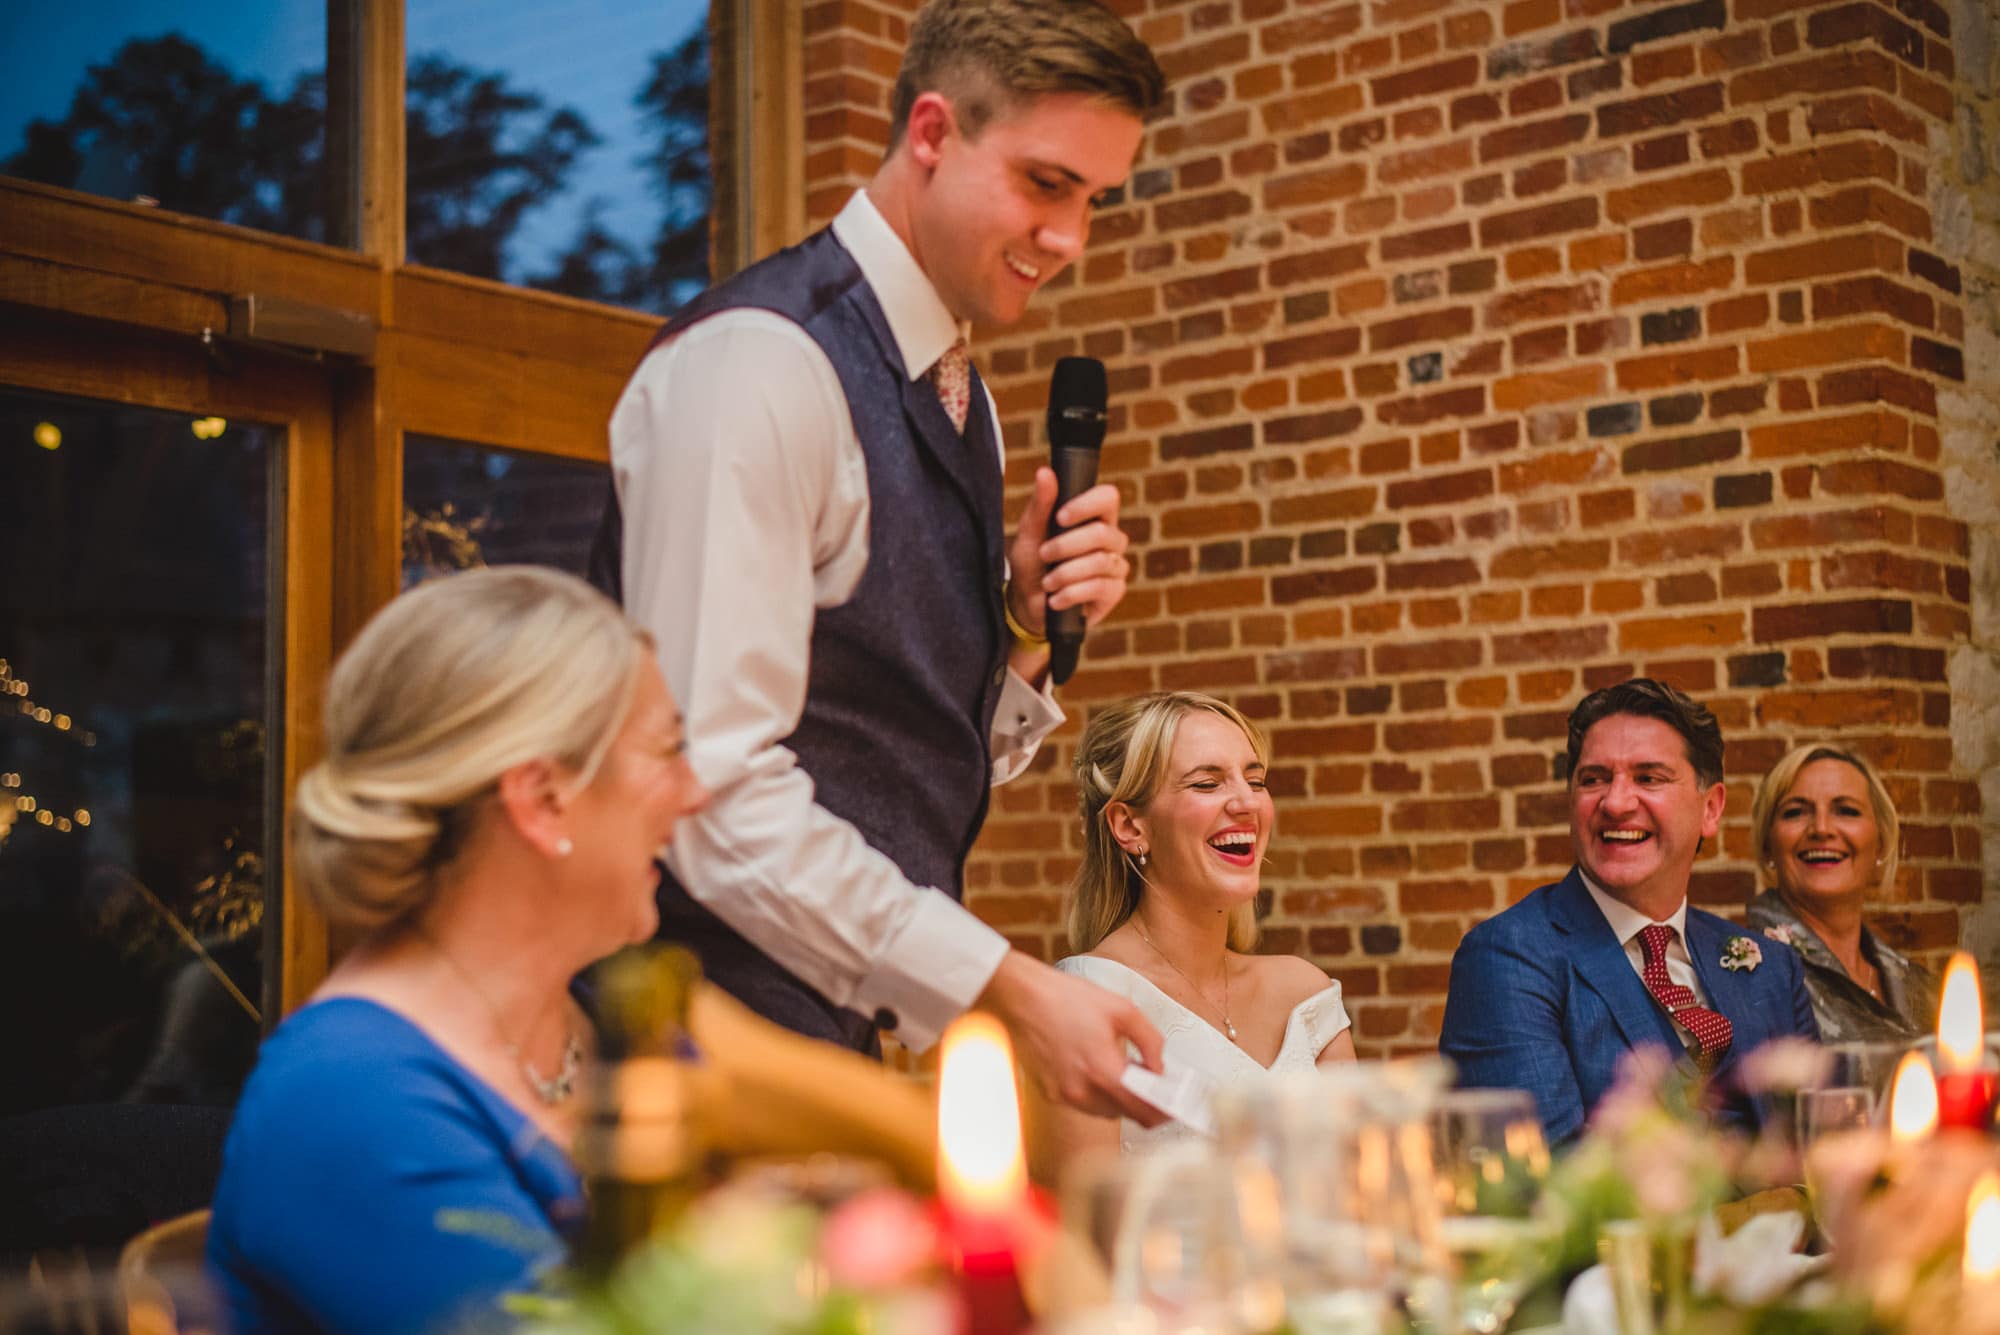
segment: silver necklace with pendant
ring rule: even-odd
[[[516,1044],[506,1042],[509,1053],[516,1061],[524,1080],[535,1095],[545,1106],[556,1107],[567,1101],[575,1093],[575,1081],[584,1056],[583,1046],[573,1032],[566,1036],[562,1062],[554,1076],[544,1077]]]
[[[1222,974],[1224,1000],[1219,1006],[1195,981],[1158,947],[1134,917],[1132,923],[1134,930],[1156,955],[1186,982],[1196,995],[1220,1012],[1223,1022],[1223,1030],[1231,1042],[1238,1042],[1238,1032],[1231,1018],[1229,1003],[1229,986],[1226,957]]]
[[[479,985],[475,977],[426,932],[417,927],[416,933],[459,977],[488,1010],[495,1036],[517,1067],[527,1087],[544,1106],[556,1107],[570,1099],[575,1091],[575,1082],[584,1057],[583,1045],[573,1031],[567,1033],[560,1067],[553,1076],[544,1076],[527,1056],[519,1044],[510,1039],[504,1030],[500,1010]]]

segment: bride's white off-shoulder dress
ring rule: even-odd
[[[1133,1002],[1164,1037],[1164,1066],[1169,1073],[1186,1072],[1196,1076],[1213,1090],[1241,1083],[1313,1070],[1324,1047],[1350,1025],[1338,982],[1330,980],[1327,988],[1301,1001],[1289,1014],[1280,1051],[1267,1069],[1213,1026],[1130,967],[1102,957],[1081,955],[1064,958],[1055,964],[1059,970],[1091,982]],[[1175,1120],[1149,1130],[1128,1119],[1121,1119],[1120,1146],[1125,1153],[1153,1149],[1163,1144],[1198,1138],[1201,1133]]]

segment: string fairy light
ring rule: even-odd
[[[64,816],[44,805],[36,795],[25,791],[22,773],[11,771],[0,772],[0,848],[6,845],[16,826],[24,819],[57,834],[71,835],[92,826],[90,809],[78,806]],[[139,880],[130,877],[128,883],[255,1024],[261,1025],[261,1011],[240,989],[179,915]],[[95,747],[97,740],[95,733],[78,727],[72,717],[33,702],[29,682],[15,675],[10,661],[0,657],[0,698],[16,698],[20,715],[73,737],[87,747]],[[207,892],[226,892],[239,872],[261,875],[261,860],[251,853],[240,853],[232,869],[205,879],[195,889]],[[219,417],[208,419],[218,436],[226,426]]]
[[[45,807],[35,795],[20,791],[23,782],[17,772],[0,773],[0,789],[6,789],[13,796],[0,796],[0,844],[4,844],[17,823],[24,818],[56,833],[69,834],[91,826],[91,814],[87,808],[77,808],[65,816]]]
[[[96,734],[90,730],[78,728],[73,717],[39,704],[30,697],[31,687],[26,680],[15,675],[8,660],[0,657],[0,697],[11,696],[16,700],[17,712],[27,720],[73,736],[86,747],[94,747],[97,742]]]
[[[45,805],[34,794],[23,791],[23,777],[18,771],[0,772],[0,805],[0,845],[4,845],[17,825],[24,819],[58,834],[71,834],[90,826],[91,818],[88,808],[76,808],[66,815]],[[30,683],[15,674],[10,660],[0,657],[0,699],[14,698],[19,717],[68,735],[87,747],[94,747],[98,741],[95,732],[77,727],[73,717],[36,703],[32,698]]]

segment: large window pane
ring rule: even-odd
[[[0,760],[0,1013],[10,1017],[9,1078],[0,1082],[0,1116],[61,1105],[145,1102],[206,1105],[232,1104],[261,1032],[274,696],[269,684],[268,551],[275,429],[0,388]]]
[[[533,5],[485,0],[408,0],[405,19],[408,62],[408,250],[412,262],[664,313],[683,303],[706,284],[711,183],[707,138],[708,72],[705,0],[553,0]]]
[[[405,589],[434,574],[489,565],[538,564],[586,575],[590,548],[608,496],[608,469],[604,464],[486,448],[461,442],[413,435],[405,438],[403,580]]]
[[[103,4],[0,4],[0,51],[6,52],[6,77],[0,80],[0,173],[304,238],[327,240],[324,158],[327,29],[325,0],[106,0]]]

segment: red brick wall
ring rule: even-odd
[[[1927,135],[1950,121],[1955,75],[1945,10],[1930,1],[1768,0],[1305,3],[1301,0],[1124,0],[1176,82],[1172,110],[1151,128],[1126,197],[1099,215],[1087,260],[1050,287],[1024,326],[983,338],[978,350],[1005,418],[1017,489],[1039,455],[1047,367],[1066,353],[1102,356],[1111,367],[1115,422],[1103,473],[1122,485],[1140,573],[1064,697],[1074,719],[1024,779],[1001,792],[971,868],[971,905],[1032,951],[1060,954],[1056,904],[1078,847],[1067,767],[1079,718],[1096,703],[1151,687],[1193,687],[1227,695],[1275,734],[1280,826],[1268,874],[1267,948],[1308,954],[1343,982],[1365,1054],[1433,1044],[1451,952],[1465,929],[1568,865],[1562,719],[1583,692],[1639,671],[1674,681],[1713,706],[1729,739],[1729,825],[1697,873],[1697,902],[1734,907],[1754,890],[1746,812],[1761,771],[1794,741],[1837,733],[1882,762],[1905,820],[1904,871],[1878,914],[1893,939],[1926,950],[1950,943],[1980,892],[1979,789],[1952,765],[1945,656],[1968,636],[1966,532],[1943,505],[1935,395],[1963,375],[1959,272],[1931,249]],[[873,168],[909,5],[822,0],[807,6],[808,203],[823,220]]]

